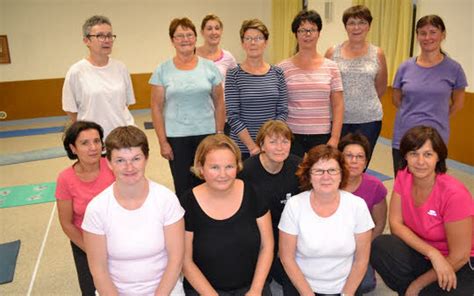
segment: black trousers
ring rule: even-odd
[[[392,157],[393,161],[394,179],[399,169],[400,170],[402,166],[403,159],[400,153],[400,150],[398,149],[392,148]]]
[[[431,262],[422,255],[410,247],[398,237],[393,235],[381,235],[372,242],[372,247],[370,261],[372,265],[382,278],[388,287],[396,292],[400,295],[404,295],[411,282],[432,268]],[[424,288],[419,295],[431,296],[434,295],[453,295],[465,296],[474,294],[474,270],[472,270],[468,263],[456,272],[457,282],[457,288],[448,292],[441,289],[436,281]],[[474,261],[473,256],[470,261]]]
[[[167,137],[168,141],[173,151],[174,159],[168,162],[169,164],[174,184],[176,194],[183,205],[182,195],[188,190],[204,182],[196,177],[190,170],[193,164],[195,153],[199,143],[208,135],[198,135],[200,136],[176,137]]]
[[[249,291],[250,287],[251,286],[246,286],[248,287],[245,287],[233,290],[225,291],[217,290],[218,295],[221,296],[243,296]],[[265,283],[265,284],[262,291],[262,296],[271,296],[272,294],[268,283]],[[199,296],[199,292],[198,294],[195,290],[189,289],[185,289],[185,295],[188,296]]]
[[[71,241],[71,246],[74,260],[77,274],[82,295],[87,296],[95,296],[95,292],[96,290],[94,285],[93,278],[88,266],[87,257],[86,253]]]
[[[310,135],[298,134],[294,134],[294,140],[291,147],[291,153],[303,158],[305,153],[315,146],[322,144],[326,144],[330,138],[330,134],[322,134]]]

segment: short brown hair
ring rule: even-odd
[[[205,30],[204,29],[208,21],[213,20],[218,22],[222,30],[223,26],[223,24],[220,18],[217,16],[213,14],[207,14],[203,19],[201,23],[201,30]]]
[[[237,172],[241,171],[243,167],[242,163],[241,154],[239,147],[235,143],[235,142],[225,135],[221,134],[214,135],[210,135],[203,139],[198,146],[195,155],[194,160],[194,164],[191,170],[198,178],[203,179],[203,177],[199,169],[203,167],[205,163],[207,156],[211,151],[221,149],[228,149],[234,154],[237,166]]]
[[[338,145],[338,149],[342,152],[343,152],[344,148],[349,145],[358,145],[362,147],[364,151],[366,159],[368,159],[371,155],[371,149],[370,144],[366,136],[358,132],[356,133],[350,133],[341,138],[341,139]]]
[[[250,29],[254,29],[260,31],[264,36],[265,40],[268,40],[269,36],[269,32],[267,28],[263,22],[261,20],[257,19],[249,19],[251,20],[246,20],[242,23],[240,31],[240,37],[242,42],[246,31]]]
[[[443,32],[445,32],[446,28],[444,23],[441,17],[437,15],[426,15],[419,19],[416,24],[416,32],[418,35],[418,29],[419,29],[427,25],[431,25],[439,29]]]
[[[182,17],[184,18],[176,18],[172,20],[169,26],[169,36],[172,40],[173,39],[175,31],[176,31],[179,26],[180,26],[184,29],[190,29],[194,32],[195,36],[197,36],[196,29],[194,25],[190,19],[186,17]]]
[[[275,135],[280,135],[287,139],[291,141],[293,140],[293,134],[291,130],[287,125],[286,123],[280,120],[270,120],[266,122],[265,122],[259,130],[256,137],[256,144],[261,148],[262,148],[264,141],[265,137]]]
[[[337,161],[339,165],[341,174],[341,180],[339,188],[343,188],[347,184],[347,180],[348,174],[345,166],[345,162],[344,158],[339,150],[327,144],[322,144],[324,145],[319,145],[312,148],[307,152],[302,162],[298,167],[296,174],[299,180],[301,190],[308,190],[312,189],[311,178],[310,170],[315,163],[322,159],[327,160],[333,159]]]
[[[412,151],[415,151],[422,147],[428,140],[431,142],[433,149],[438,155],[438,161],[435,168],[435,173],[446,173],[447,169],[446,163],[446,159],[448,154],[448,149],[442,138],[436,129],[432,127],[426,126],[417,126],[408,130],[404,135],[401,140],[400,145],[400,154],[402,157],[401,169],[403,169],[407,166],[407,162],[405,158],[408,153]]]
[[[344,26],[346,26],[349,18],[357,18],[365,20],[369,23],[369,27],[371,25],[372,19],[373,19],[370,11],[366,6],[362,5],[356,5],[349,8],[344,11],[342,19]]]
[[[149,155],[149,147],[147,139],[145,133],[138,128],[134,126],[122,126],[114,129],[107,137],[105,141],[106,152],[107,158],[110,162],[111,158],[112,150],[119,150],[124,148],[128,148],[139,147],[147,159]]]

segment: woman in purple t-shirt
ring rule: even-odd
[[[343,190],[350,192],[357,196],[361,197],[366,203],[375,224],[372,234],[372,240],[381,234],[385,228],[387,213],[387,205],[386,200],[387,190],[381,181],[374,177],[364,172],[368,164],[369,157],[371,154],[371,147],[367,137],[360,133],[349,133],[340,140],[338,148],[342,153],[345,159],[345,164],[349,175],[348,180]],[[367,271],[358,289],[359,293],[367,293],[375,289],[376,283],[374,271],[369,263]]]
[[[394,176],[400,167],[401,159],[399,149],[400,140],[407,130],[417,125],[427,125],[436,128],[447,144],[449,136],[449,117],[461,109],[464,101],[465,89],[467,85],[466,77],[461,65],[446,55],[441,48],[441,44],[446,37],[445,26],[442,19],[436,15],[427,15],[418,20],[416,27],[416,37],[420,46],[420,54],[404,62],[397,71],[393,85],[393,104],[398,108],[395,121],[392,145]]]

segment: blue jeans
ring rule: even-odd
[[[367,156],[367,167],[368,167],[370,160],[376,144],[378,138],[380,134],[382,125],[382,121],[376,121],[372,122],[356,124],[343,124],[341,132],[341,138],[349,133],[356,133],[358,132],[366,136],[370,144],[371,151],[371,155]]]

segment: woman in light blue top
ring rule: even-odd
[[[194,24],[187,18],[172,20],[169,29],[169,35],[176,52],[175,56],[159,65],[150,78],[149,82],[152,86],[151,97],[152,121],[159,141],[162,157],[168,160],[173,178],[176,193],[179,198],[187,190],[197,185],[201,182],[191,174],[190,169],[196,149],[201,140],[210,134],[223,132],[225,116],[225,110],[220,72],[212,61],[199,57],[195,54],[196,36],[196,30]]]

